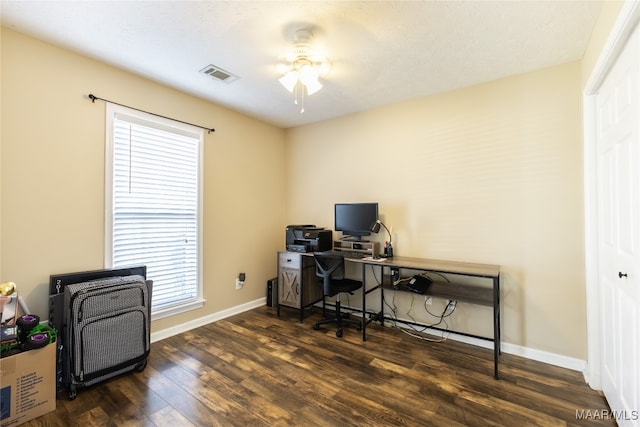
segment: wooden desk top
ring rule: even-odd
[[[391,258],[375,260],[363,258],[364,259],[357,259],[347,258],[351,262],[385,266],[430,271],[444,273],[460,274],[480,277],[497,278],[500,274],[500,265],[459,262],[453,261],[424,259],[408,257],[394,257]]]

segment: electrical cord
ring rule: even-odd
[[[437,319],[437,322],[422,326],[421,328],[416,328],[416,326],[409,323],[404,323],[409,328],[397,326],[404,321],[398,319],[398,307],[395,302],[396,296],[396,292],[400,284],[410,281],[411,277],[407,278],[400,278],[392,283],[393,297],[391,303],[388,302],[386,297],[383,297],[383,311],[385,306],[390,310],[392,326],[398,329],[402,332],[415,338],[430,342],[439,343],[448,340],[449,324],[446,319],[454,313],[457,306],[456,301],[449,301],[448,303],[440,314],[433,314],[427,307],[427,301],[429,297],[425,295],[424,306],[425,310],[428,314]],[[441,337],[436,339],[427,337],[420,334],[431,328],[440,326],[444,324]],[[415,302],[415,295],[412,293],[410,306],[406,314],[414,323],[418,323],[411,313]],[[384,275],[379,279],[376,274],[374,266],[370,265],[371,270],[374,280],[378,286],[383,286]],[[437,275],[447,282],[451,281],[445,276],[436,272],[425,272],[420,275],[431,280],[430,274]]]
[[[452,315],[455,310],[456,306],[453,301],[450,301],[445,307],[437,323],[433,323],[429,325],[424,325],[421,329],[417,329],[412,325],[408,325],[411,330],[404,328],[399,328],[402,332],[413,337],[426,341],[438,343],[446,341],[448,338],[449,329],[449,325],[446,318]],[[422,335],[418,335],[418,333],[422,333],[429,329],[440,325],[444,323],[445,327],[441,329],[443,329],[441,337],[438,339],[429,338]],[[453,309],[449,312],[447,311],[453,306]]]
[[[445,342],[448,338],[449,328],[449,324],[446,319],[454,313],[457,306],[456,301],[451,301],[446,305],[441,314],[435,314],[428,310],[426,303],[428,297],[425,297],[424,307],[426,312],[432,316],[438,318],[437,322],[422,326],[421,328],[416,328],[416,326],[409,323],[405,323],[407,327],[401,327],[397,324],[404,322],[398,319],[398,308],[395,302],[396,294],[396,289],[394,288],[392,303],[388,302],[386,296],[383,300],[384,304],[388,307],[392,315],[392,326],[398,329],[402,332],[415,338],[436,343]],[[430,338],[420,334],[431,328],[443,325],[444,326],[441,337],[436,339]],[[411,304],[409,309],[406,313],[414,323],[418,323],[411,314],[414,302],[415,296],[412,294]]]
[[[411,300],[409,308],[406,313],[406,314],[413,322],[417,323],[417,322],[413,316],[411,314],[412,308],[413,310],[413,306],[415,299],[415,295],[413,294],[411,294]]]
[[[427,306],[427,302],[430,297],[426,296],[424,301],[424,305],[425,311],[429,314],[434,317],[440,317],[444,315],[444,317],[448,317],[452,315],[457,305],[454,301],[450,301],[445,308],[445,311],[441,314],[440,315],[431,313]],[[449,308],[452,307],[451,313],[445,314],[447,309]]]
[[[423,277],[431,278],[430,275],[432,274],[440,276],[444,281],[449,282],[451,281],[447,278],[447,277],[440,273],[436,272],[427,272],[421,275],[425,276]]]

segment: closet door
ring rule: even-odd
[[[601,320],[601,378],[603,391],[620,425],[640,425],[638,414],[640,407],[640,182],[640,35],[637,27],[596,95],[597,127],[596,137],[598,182],[598,261]]]

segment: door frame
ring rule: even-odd
[[[618,58],[633,30],[640,21],[640,2],[632,1],[625,1],[613,27],[584,88],[583,95],[584,166],[585,263],[587,328],[587,363],[584,375],[587,382],[594,389],[601,390],[601,350],[600,329],[601,323],[599,275],[598,266],[598,220],[597,191],[596,108],[595,97],[611,68]]]

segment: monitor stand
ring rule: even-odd
[[[347,240],[337,240],[339,241],[334,241],[333,250],[338,251],[357,252],[361,253],[365,256],[375,257],[379,254],[378,247],[378,242],[359,241]]]
[[[350,236],[348,237],[343,237],[340,239],[341,241],[350,242],[363,242],[367,243],[370,241],[366,240],[363,240],[361,236]]]

